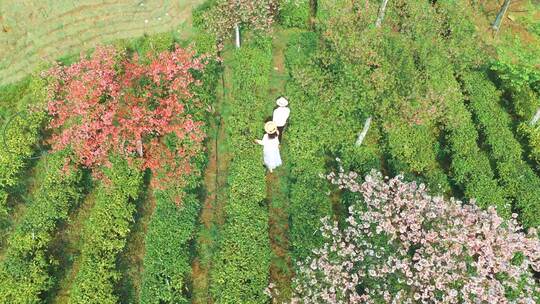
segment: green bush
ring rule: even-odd
[[[518,128],[518,131],[522,137],[524,137],[528,144],[530,150],[529,154],[529,158],[536,164],[536,169],[540,171],[540,125],[538,122],[536,125],[532,126],[527,123],[521,123]]]
[[[95,203],[86,221],[82,238],[84,242],[82,246],[79,269],[70,291],[70,303],[98,304],[117,303],[119,299],[114,292],[115,284],[120,280],[120,274],[116,269],[116,263],[118,255],[124,249],[135,209],[133,201],[138,197],[142,182],[142,173],[128,165],[126,161],[115,157],[112,161],[112,167],[105,169],[105,175],[109,181],[99,185]]]
[[[9,239],[0,268],[0,297],[3,303],[42,303],[43,293],[53,286],[53,278],[50,274],[56,263],[53,257],[49,256],[48,250],[53,238],[53,234],[59,223],[67,219],[69,211],[78,203],[81,196],[81,189],[79,185],[81,174],[77,169],[69,167],[67,172],[63,170],[68,152],[62,151],[48,156],[40,161],[38,168],[41,172],[37,182],[38,187],[28,208],[22,220],[18,223]]]
[[[0,113],[6,118],[1,122],[0,129],[0,192],[4,193],[0,198],[0,218],[4,217],[9,213],[7,202],[8,190],[18,184],[20,179],[20,175],[27,166],[29,158],[33,156],[35,152],[35,146],[39,143],[42,126],[46,118],[45,112],[40,110],[34,110],[29,107],[30,104],[39,104],[43,102],[45,98],[45,88],[44,81],[36,77],[29,77],[17,84],[0,88]]]
[[[271,67],[271,45],[268,37],[255,37],[256,41],[251,41],[243,45],[241,49],[235,51],[230,62],[232,79],[231,97],[227,100],[230,112],[224,123],[228,127],[232,158],[229,169],[228,184],[228,200],[225,209],[225,219],[210,275],[211,284],[210,291],[215,303],[267,303],[267,297],[262,293],[268,284],[268,276],[270,260],[270,247],[268,233],[268,212],[263,203],[266,193],[265,177],[260,147],[254,144],[253,140],[263,134],[263,117],[268,105],[264,98],[268,89],[268,77]]]
[[[340,135],[331,134],[334,129],[332,124],[321,126],[321,121],[333,121],[327,109],[333,105],[322,102],[319,93],[322,89],[323,81],[321,73],[311,60],[317,51],[318,36],[313,33],[301,33],[291,37],[285,55],[286,63],[292,78],[286,86],[286,95],[291,101],[291,115],[286,137],[287,143],[286,147],[290,169],[290,198],[288,211],[290,216],[289,235],[293,260],[299,261],[309,255],[312,250],[322,245],[323,240],[317,232],[321,224],[320,219],[333,213],[328,195],[329,190],[328,183],[319,174],[327,174],[325,146]]]
[[[200,205],[196,196],[188,195],[183,198],[181,206],[177,206],[166,191],[156,191],[156,207],[150,221],[145,239],[145,252],[140,301],[142,303],[190,303],[185,295],[185,286],[191,270],[189,245],[193,235]]]
[[[182,178],[187,178],[187,186],[183,189],[155,190],[156,206],[149,222],[145,242],[144,270],[142,274],[142,282],[140,298],[141,303],[189,303],[186,293],[187,285],[191,271],[191,242],[193,238],[200,206],[197,196],[193,194],[201,184],[202,180],[200,172],[207,161],[206,154],[202,152],[192,159],[193,166],[197,169],[188,176]],[[196,97],[206,105],[213,105],[216,101],[216,91],[222,67],[214,61],[208,65],[203,73],[195,75],[203,84],[198,87],[194,88]],[[198,121],[209,121],[208,112],[195,107],[187,110]],[[181,205],[177,206],[171,198],[180,192],[183,196]],[[210,130],[205,129],[206,133]]]
[[[519,117],[519,124],[517,128],[518,135],[521,137],[528,146],[527,153],[528,151],[528,157],[535,165],[537,170],[540,170],[540,121],[533,125],[530,124],[533,117],[540,108],[540,95],[527,86],[518,90],[515,88],[507,88],[507,93],[509,94],[514,112]]]
[[[499,215],[508,219],[511,214],[511,207],[506,198],[507,193],[503,188],[499,186],[492,170],[488,157],[478,146],[479,135],[472,120],[472,116],[463,103],[463,96],[459,93],[455,98],[449,97],[447,99],[449,105],[446,115],[445,132],[445,136],[451,156],[451,177],[464,193],[465,197],[476,200],[478,206],[485,208],[492,205],[496,207]],[[448,80],[446,85],[458,87],[455,80]]]
[[[282,0],[280,10],[279,17],[280,23],[286,27],[290,28],[294,27],[301,28],[307,28],[310,15],[310,5],[309,0]]]
[[[502,108],[498,102],[500,98],[500,94],[495,87],[482,72],[471,72],[463,76],[463,84],[470,100],[469,105],[480,127],[480,131],[484,134],[485,140],[491,151],[491,157],[495,160],[499,178],[503,186],[513,200],[516,208],[520,211],[520,219],[525,227],[536,227],[540,225],[540,199],[540,179],[523,160],[523,151],[510,128],[510,117]]]

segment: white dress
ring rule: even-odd
[[[263,137],[263,139],[258,141],[259,144],[263,145],[264,163],[267,168],[272,171],[272,170],[281,165],[282,165],[282,161],[280,156],[279,145],[279,141],[277,136],[274,138],[270,139],[267,133]]]

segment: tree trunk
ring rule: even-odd
[[[314,30],[316,17],[317,15],[317,7],[318,5],[317,0],[310,0],[309,2],[310,8],[309,25],[312,30]]]
[[[365,121],[364,126],[362,131],[359,135],[355,144],[356,146],[360,146],[362,143],[370,127],[371,122],[372,118],[371,117],[367,117],[369,118]]]
[[[496,31],[494,32],[498,32],[502,23],[502,21],[510,5],[511,1],[512,0],[505,0],[505,1],[498,14],[497,15],[495,20],[492,26],[492,29]]]
[[[386,8],[388,1],[389,0],[383,0],[380,7],[379,12],[375,25],[376,27],[380,27],[384,18]]]
[[[235,25],[235,42],[236,48],[240,48],[240,31],[238,23],[236,24]]]
[[[535,125],[540,119],[540,108],[538,108],[536,112],[536,113],[532,119],[530,123],[531,126]]]
[[[140,139],[136,141],[136,148],[137,152],[140,157],[144,157],[143,150],[142,139],[141,141]]]

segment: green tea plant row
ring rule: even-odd
[[[185,295],[185,287],[191,272],[191,263],[190,244],[194,231],[200,205],[197,196],[190,194],[185,196],[182,200],[182,206],[176,206],[167,191],[155,191],[156,206],[151,218],[145,238],[145,252],[140,299],[140,303],[190,303]]]
[[[512,109],[519,119],[519,123],[517,129],[518,135],[523,139],[527,146],[528,157],[534,164],[539,171],[540,169],[540,122],[537,122],[531,125],[531,121],[540,107],[540,95],[528,86],[517,88],[504,85],[508,94],[511,99]]]
[[[320,125],[324,116],[322,104],[317,96],[318,91],[316,81],[311,81],[312,76],[315,80],[318,72],[314,69],[309,69],[311,63],[310,59],[316,49],[317,36],[307,33],[291,39],[285,55],[286,59],[286,64],[291,74],[291,79],[288,83],[286,89],[287,96],[291,102],[291,116],[289,120],[289,126],[286,132],[287,144],[290,166],[290,202],[289,206],[290,224],[290,241],[293,260],[300,261],[310,254],[312,250],[322,245],[323,241],[318,231],[321,224],[320,219],[332,215],[332,208],[328,195],[329,189],[327,181],[319,176],[327,173],[324,146],[326,138],[325,126]],[[302,75],[310,75],[309,84],[302,88]]]
[[[388,35],[384,40],[381,51],[384,55],[381,66],[382,73],[390,75],[384,85],[384,90],[375,94],[374,103],[374,113],[380,124],[387,157],[388,165],[393,174],[403,173],[407,176],[427,183],[430,187],[431,191],[437,193],[449,193],[450,187],[446,175],[439,162],[438,155],[438,136],[436,114],[426,114],[430,110],[418,105],[423,98],[420,94],[434,89],[430,81],[419,76],[424,73],[418,69],[414,60],[418,53],[423,53],[414,48],[415,44],[409,44],[406,40]],[[420,57],[416,59],[423,65],[428,66],[432,64],[427,57]],[[371,89],[381,84],[373,83],[366,86]]]
[[[135,209],[134,200],[138,197],[142,182],[142,172],[129,166],[125,160],[114,159],[111,168],[107,168],[105,173],[110,183],[99,184],[95,203],[85,223],[84,231],[82,236],[83,242],[80,265],[70,292],[70,303],[98,303],[102,304],[113,303],[118,303],[118,297],[115,293],[115,284],[120,280],[120,274],[116,269],[116,261],[120,252],[124,249]]]
[[[206,160],[206,154],[201,151],[198,158],[192,161],[197,163],[197,169],[187,177],[188,183],[184,189],[155,190],[156,206],[149,223],[145,241],[144,271],[143,272],[140,299],[140,303],[189,303],[186,295],[187,285],[191,271],[191,264],[192,252],[190,248],[194,233],[200,208],[200,204],[197,196],[193,194],[202,183],[202,178],[200,172]],[[221,71],[217,62],[211,62],[201,76],[202,85],[195,88],[197,98],[205,104],[211,105],[216,102],[216,89]],[[208,120],[207,112],[204,110],[191,113],[196,120]],[[182,192],[183,198],[180,206],[176,206],[170,197],[179,191]],[[197,43],[198,52],[209,50]],[[205,41],[198,32],[196,41]]]
[[[268,232],[268,213],[264,200],[266,196],[265,172],[262,163],[261,147],[254,143],[254,138],[261,138],[263,131],[263,121],[267,107],[265,103],[270,102],[264,99],[268,86],[268,78],[271,62],[271,40],[267,37],[255,37],[235,52],[230,62],[232,82],[231,93],[227,106],[230,114],[224,118],[224,123],[229,131],[232,160],[229,168],[228,185],[229,194],[225,211],[225,220],[210,273],[211,287],[210,291],[215,303],[267,303],[267,298],[262,291],[267,287],[270,259],[270,248]]]
[[[45,292],[53,286],[54,280],[51,274],[55,264],[53,257],[49,256],[48,250],[54,237],[53,233],[61,222],[67,219],[70,210],[77,205],[81,197],[81,189],[79,185],[81,178],[81,173],[75,168],[64,168],[65,160],[69,153],[64,150],[48,156],[40,161],[38,167],[40,174],[37,184],[39,187],[33,195],[33,200],[30,204],[24,216],[10,237],[0,267],[0,298],[3,303],[41,303]]]
[[[31,103],[37,103],[43,100],[45,94],[43,81],[36,77],[29,77],[24,81],[15,85],[11,85],[0,88],[0,112],[4,117],[3,121],[0,117],[0,218],[7,216],[9,212],[7,204],[8,193],[8,189],[17,186],[21,172],[27,165],[28,159],[34,154],[35,146],[38,142],[42,124],[46,114],[42,111],[31,111],[25,106]]]
[[[474,199],[480,207],[485,208],[492,205],[496,207],[499,215],[508,218],[511,214],[511,207],[506,197],[507,193],[498,183],[492,169],[488,158],[485,152],[481,151],[478,145],[479,135],[473,121],[470,113],[463,102],[463,95],[458,93],[455,97],[447,96],[448,108],[447,106],[445,129],[445,136],[451,156],[451,177],[456,184],[460,187],[467,198]],[[448,78],[445,84],[457,88],[459,87],[455,80]]]
[[[310,15],[310,0],[285,0],[280,2],[279,20],[281,24],[287,27],[307,28]]]
[[[471,72],[463,76],[464,87],[469,97],[469,106],[475,117],[480,127],[480,131],[484,134],[485,140],[491,151],[491,156],[496,163],[499,178],[503,186],[513,200],[516,208],[520,211],[520,218],[525,227],[536,227],[540,225],[540,200],[540,179],[523,160],[523,151],[510,128],[510,117],[499,104],[500,93],[485,75],[481,72]]]

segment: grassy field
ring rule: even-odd
[[[200,0],[155,0],[151,1],[137,0],[117,0],[113,1],[101,0],[76,1],[70,0],[46,0],[42,1],[28,0],[1,0],[0,5],[0,71],[0,85],[14,82],[35,70],[43,61],[49,62],[68,54],[72,54],[93,47],[97,44],[120,39],[167,31],[178,27],[180,32],[185,32],[182,28],[188,28],[191,22],[191,9],[204,1]]]

